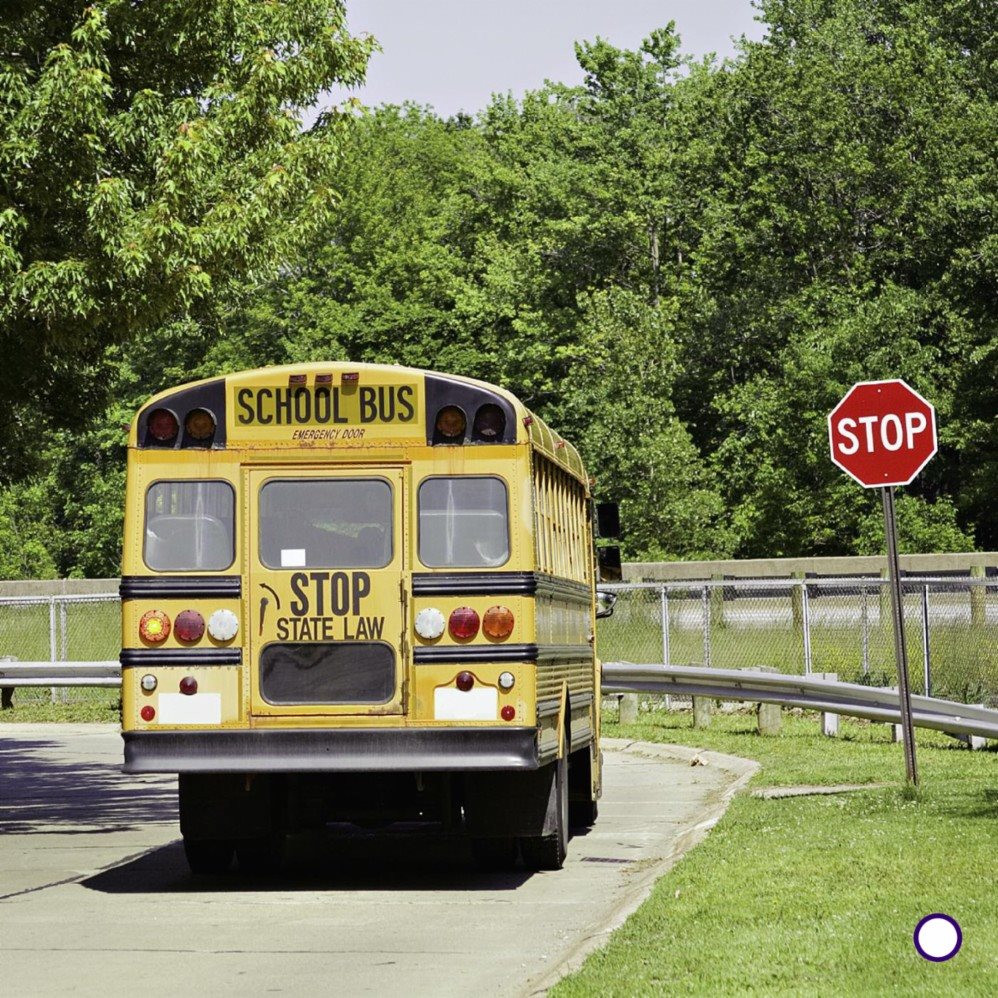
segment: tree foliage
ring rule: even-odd
[[[882,545],[879,504],[828,461],[825,416],[853,381],[902,376],[937,405],[941,453],[898,500],[900,540],[910,551],[998,545],[992,498],[998,488],[998,236],[998,37],[991,8],[977,0],[762,0],[766,36],[726,62],[684,60],[674,27],[657,29],[633,52],[598,38],[576,46],[584,83],[495,98],[476,118],[441,119],[428,109],[385,107],[350,123],[334,116],[303,133],[294,120],[325,80],[357,78],[369,45],[345,38],[338,3],[177,3],[98,3],[83,16],[70,4],[20,5],[0,80],[1,145],[0,278],[6,291],[3,377],[13,381],[13,416],[45,443],[47,475],[37,519],[47,558],[62,571],[111,574],[116,570],[122,422],[146,394],[185,379],[271,363],[321,359],[396,362],[451,371],[503,383],[581,447],[602,496],[623,503],[626,555],[661,558],[866,553]],[[84,425],[57,430],[31,416],[42,382],[63,400],[104,392],[112,402]],[[43,358],[37,375],[19,372],[27,355]],[[21,477],[3,495],[36,487]]]

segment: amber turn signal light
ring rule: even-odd
[[[163,612],[159,610],[149,610],[141,618],[139,624],[139,633],[141,638],[148,642],[156,644],[163,642],[169,636],[171,628],[170,618]]]
[[[484,615],[482,629],[488,637],[497,640],[503,640],[509,637],[512,632],[514,624],[514,617],[511,611],[505,606],[498,605],[488,608]]]

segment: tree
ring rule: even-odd
[[[349,112],[322,113],[312,127],[302,130],[303,114],[332,83],[359,83],[374,42],[346,34],[342,0],[293,0],[281,3],[250,0],[167,0],[154,4],[99,0],[86,7],[69,0],[6,3],[0,18],[0,352],[0,391],[9,405],[0,432],[5,477],[30,468],[39,435],[51,420],[68,423],[98,406],[101,396],[101,359],[107,346],[151,329],[217,296],[234,277],[266,271],[293,255],[326,219],[336,199],[332,179],[341,132],[350,120]]]

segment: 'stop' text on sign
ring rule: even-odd
[[[884,487],[909,484],[937,451],[934,407],[902,380],[856,383],[828,416],[831,457],[834,463],[865,487]]]

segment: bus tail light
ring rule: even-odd
[[[195,642],[201,639],[205,630],[205,624],[203,616],[195,610],[184,610],[177,615],[174,621],[174,633],[178,640],[185,642]]]
[[[208,441],[215,434],[216,424],[213,414],[202,408],[197,408],[190,411],[185,418],[185,430],[187,435],[194,440],[201,441]]]
[[[197,693],[198,685],[196,678],[190,676],[186,676],[180,680],[179,687],[180,693],[188,696]]]
[[[506,423],[505,412],[497,405],[490,403],[481,406],[476,414],[473,426],[474,436],[479,439],[490,441],[500,440],[504,434]]]
[[[163,642],[169,636],[171,628],[170,618],[163,612],[155,609],[146,612],[141,618],[139,624],[139,633],[141,638],[148,642],[156,644]]]
[[[148,430],[155,440],[164,443],[174,439],[179,431],[179,424],[176,415],[170,410],[163,408],[157,408],[149,415],[147,423]]]
[[[218,609],[212,613],[207,622],[207,629],[211,638],[221,642],[228,641],[235,637],[239,628],[239,621],[237,616],[233,611],[226,609]]]
[[[456,439],[463,436],[466,428],[467,422],[465,414],[458,406],[448,405],[439,410],[435,425],[437,432],[442,436],[449,439]]]
[[[443,634],[446,624],[445,617],[439,609],[432,607],[421,609],[416,616],[414,626],[418,635],[425,640],[435,640]]]
[[[458,689],[464,692],[470,691],[474,685],[475,680],[473,674],[467,671],[463,671],[456,676],[456,685]]]
[[[512,632],[514,624],[514,617],[511,611],[505,606],[498,605],[489,608],[485,613],[482,627],[485,634],[490,638],[498,640],[503,640],[509,637]]]
[[[478,633],[480,625],[480,619],[478,614],[472,607],[459,607],[451,612],[448,625],[451,634],[455,639],[466,640],[474,638]]]
[[[140,709],[140,716],[143,721],[148,722],[152,721],[155,717],[156,712],[152,706],[147,704]]]
[[[502,707],[500,714],[503,720],[507,721],[511,721],[515,718],[516,714],[515,708],[511,705],[506,705]]]

